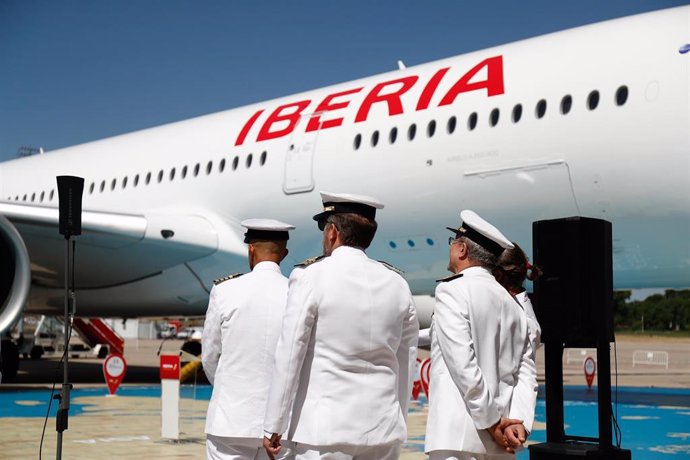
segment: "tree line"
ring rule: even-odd
[[[640,332],[663,331],[688,331],[690,324],[690,289],[682,290],[674,290],[670,289],[661,294],[654,294],[643,300],[630,301],[631,290],[614,291],[614,323],[616,331],[633,331]]]

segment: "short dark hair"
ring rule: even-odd
[[[334,214],[328,217],[327,222],[336,226],[340,233],[340,240],[343,245],[365,249],[369,247],[375,235],[377,228],[377,224],[375,220],[371,220],[358,214],[350,213]]]

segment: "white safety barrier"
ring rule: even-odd
[[[595,349],[568,348],[566,352],[566,364],[573,364],[571,363],[582,364],[587,356],[592,356],[596,361],[596,356],[597,350]]]
[[[663,366],[668,370],[668,353],[664,351],[656,351],[638,350],[633,351],[633,368],[637,364],[654,365]]]

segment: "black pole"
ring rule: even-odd
[[[611,450],[613,446],[612,429],[611,389],[610,360],[610,343],[605,339],[599,341],[597,348],[598,376],[598,419],[599,445],[602,450]]]
[[[547,442],[557,443],[565,441],[564,422],[564,404],[563,383],[562,360],[563,352],[564,348],[561,342],[554,341],[545,343],[545,366],[547,378],[545,384],[545,388],[547,432]]]
[[[70,296],[69,287],[69,281],[70,265],[69,248],[71,240],[71,235],[65,235],[65,276],[64,299],[64,326],[63,324],[64,335],[63,383],[60,395],[56,396],[60,402],[56,417],[57,444],[56,459],[61,460],[62,456],[63,432],[68,429],[68,419],[70,404],[70,393],[72,386],[69,382],[68,366],[69,358],[69,341],[71,334]]]

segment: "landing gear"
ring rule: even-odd
[[[11,340],[3,338],[1,348],[1,359],[2,381],[12,381],[16,377],[19,366],[19,347]]]

